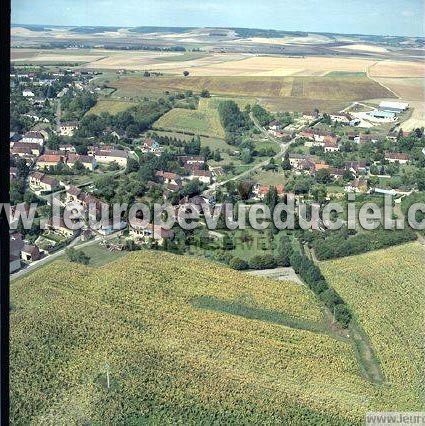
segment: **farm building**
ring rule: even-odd
[[[374,118],[380,119],[391,120],[395,120],[396,118],[396,113],[394,112],[383,110],[374,110],[367,114]]]
[[[380,103],[379,108],[380,110],[390,112],[400,113],[408,109],[409,105],[408,103],[396,102],[384,101]]]

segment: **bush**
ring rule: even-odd
[[[276,268],[277,264],[276,260],[273,255],[268,254],[264,254],[266,255],[258,255],[251,258],[249,262],[249,268],[259,270],[264,269],[269,269]]]
[[[69,248],[65,250],[65,253],[69,261],[86,265],[88,265],[91,258],[87,255],[81,250],[76,250],[73,248]]]
[[[347,328],[352,318],[352,316],[347,306],[343,304],[338,304],[340,305],[335,306],[335,318],[337,322],[341,324],[344,328]]]
[[[236,270],[247,270],[249,267],[248,263],[242,259],[241,259],[237,257],[233,257],[229,263],[229,265],[230,267]]]

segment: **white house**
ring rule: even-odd
[[[40,146],[44,146],[45,138],[41,132],[35,131],[30,131],[26,133],[25,133],[22,139],[21,138],[21,142],[26,143],[36,143],[40,145]]]
[[[24,97],[35,97],[35,94],[30,90],[23,90],[22,95]]]

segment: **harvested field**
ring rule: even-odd
[[[424,101],[425,97],[425,79],[421,78],[378,78],[375,80],[386,86],[397,94],[400,98],[413,101]]]
[[[365,77],[223,77],[169,77],[151,78],[129,77],[123,78],[110,84],[118,89],[118,94],[122,89],[134,96],[142,96],[150,91],[181,90],[192,90],[199,92],[203,89],[207,89],[214,94],[239,97],[244,96],[270,100],[277,104],[281,102],[297,105],[301,104],[304,109],[300,111],[308,110],[308,106],[312,103],[319,103],[324,106],[330,100],[333,108],[336,105],[345,105],[355,100],[362,100],[372,98],[379,98],[394,97],[391,93],[377,83]],[[299,96],[292,96],[293,90]],[[299,111],[298,107],[293,111]]]
[[[369,68],[369,75],[372,77],[419,77],[423,78],[425,75],[425,64],[422,62],[416,62],[398,61],[386,60],[384,61],[379,61],[374,65]]]
[[[358,51],[362,51],[376,53],[384,53],[388,52],[388,49],[384,48],[384,47],[366,44],[351,44],[347,45],[339,46],[338,49],[347,50]]]

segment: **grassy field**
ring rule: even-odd
[[[107,112],[113,115],[126,110],[137,104],[134,102],[130,102],[118,100],[106,100],[102,99],[97,101],[96,105],[89,110],[86,114],[94,114],[98,115],[103,112]]]
[[[282,170],[280,168],[278,172],[270,171],[258,171],[253,177],[253,179],[257,182],[262,185],[280,185],[285,183],[286,179]]]
[[[398,410],[418,411],[424,409],[423,394],[424,389],[423,374],[424,365],[423,354],[423,340],[424,306],[423,291],[425,283],[423,266],[425,261],[425,249],[418,242],[356,256],[320,263],[321,269],[331,286],[336,289],[352,310],[373,344],[388,384],[388,396],[399,401]]]
[[[90,257],[89,265],[93,267],[99,267],[116,260],[124,256],[127,252],[114,251],[110,251],[106,248],[97,244],[92,244],[94,245],[86,246],[81,249],[84,253]]]
[[[221,151],[234,150],[234,148],[226,143],[225,140],[217,137],[209,137],[201,136],[201,147],[208,146],[212,150],[220,149]],[[166,131],[162,131],[154,130],[157,135],[162,136],[174,137],[181,140],[187,140],[187,141],[191,140],[193,136],[181,133]]]
[[[220,138],[224,138],[224,129],[222,128],[218,114],[218,111],[213,109],[191,110],[177,108],[170,111],[164,115],[152,126],[154,130],[167,130],[179,132],[193,133],[191,134]]]

